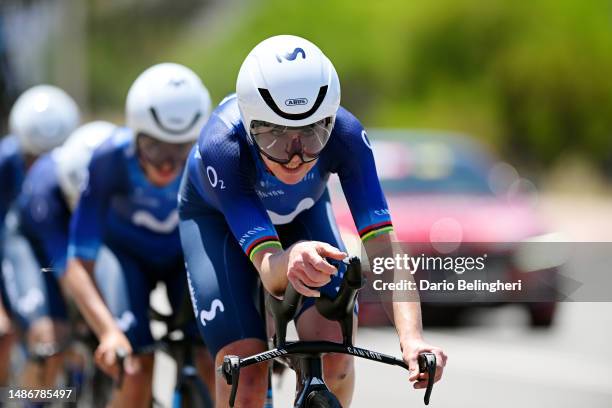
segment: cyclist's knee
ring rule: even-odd
[[[153,366],[153,354],[142,354],[132,356],[134,363],[138,368],[134,373],[125,373],[121,388],[117,390],[110,405],[112,407],[147,407],[151,405],[152,388]]]
[[[354,359],[351,355],[337,354],[329,354],[324,357],[324,373],[325,381],[332,384],[341,382],[354,375]]]
[[[240,371],[240,379],[236,402],[236,406],[245,407],[253,407],[262,406],[264,401],[267,387],[268,375],[268,365],[263,363],[250,366],[245,368]],[[245,357],[262,352],[266,350],[265,343],[259,339],[242,339],[229,344],[222,348],[216,355],[216,366],[222,365],[224,355],[237,355],[241,357]],[[219,387],[227,387],[225,391],[228,392],[229,387],[223,379],[217,376],[216,386],[219,393]]]

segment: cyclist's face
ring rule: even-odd
[[[306,175],[315,165],[317,161],[316,159],[305,164],[298,155],[294,155],[288,164],[281,164],[268,159],[265,155],[261,154],[260,155],[267,167],[273,174],[277,178],[282,182],[289,185],[296,184],[302,180]]]
[[[173,144],[161,142],[149,136],[140,133],[137,137],[137,147],[141,165],[149,181],[155,185],[160,186],[164,186],[172,182],[179,174],[183,168],[186,159],[193,143]]]

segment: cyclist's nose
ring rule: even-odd
[[[298,135],[296,135],[292,137],[288,147],[288,152],[290,157],[295,157],[295,155],[301,155],[302,151],[302,145]]]
[[[299,154],[298,153],[294,153],[289,163],[287,164],[292,165],[297,165],[301,164],[302,160]]]

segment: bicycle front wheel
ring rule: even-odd
[[[335,396],[328,390],[317,390],[315,391],[311,391],[307,397],[304,406],[306,408],[342,408],[341,404]]]

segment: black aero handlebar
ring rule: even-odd
[[[271,311],[275,326],[275,348],[262,353],[241,359],[237,356],[225,356],[223,364],[219,368],[228,384],[232,386],[229,403],[230,407],[234,406],[241,368],[281,357],[293,355],[309,356],[319,356],[325,353],[337,353],[346,354],[408,369],[407,365],[403,360],[381,353],[353,346],[352,342],[353,330],[354,308],[358,292],[365,284],[359,258],[353,257],[347,262],[341,262],[347,267],[336,297],[332,298],[322,293],[320,297],[315,300],[315,305],[320,314],[328,319],[339,323],[342,331],[343,339],[343,344],[325,341],[310,341],[286,342],[286,335],[287,325],[294,317],[303,298],[290,283],[287,287],[283,299],[279,299],[266,292],[266,308]],[[424,404],[428,405],[433,388],[436,370],[436,356],[432,353],[421,353],[418,357],[419,371],[428,373],[427,385],[424,397]]]

